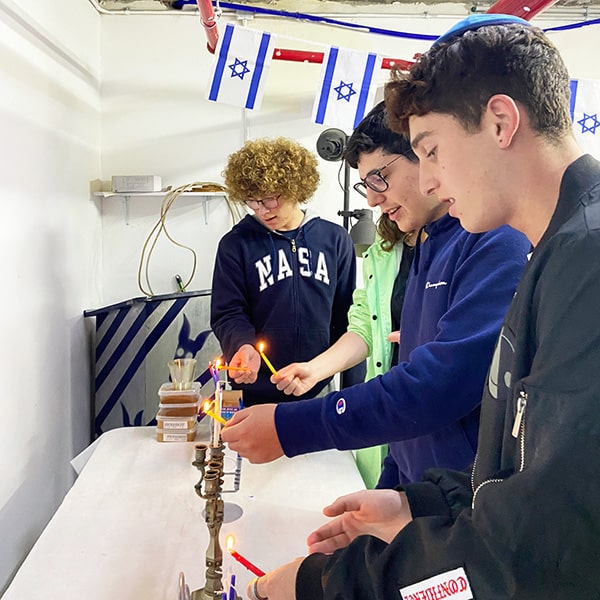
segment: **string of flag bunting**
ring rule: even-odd
[[[209,82],[207,98],[212,101],[253,110],[260,108],[275,46],[274,36],[263,31],[227,24],[216,47]],[[348,130],[353,129],[373,106],[377,89],[376,74],[381,65],[382,57],[374,53],[335,47],[329,47],[325,52],[321,70],[320,82],[313,106],[312,119],[315,123]]]
[[[382,57],[372,52],[354,50],[332,46],[325,51],[319,82],[312,110],[312,122],[348,131],[352,131],[374,104],[377,87],[376,71],[381,67]],[[208,87],[207,98],[211,101],[252,110],[260,109],[275,45],[275,36],[269,33],[249,28],[227,24],[216,47]],[[597,116],[600,103],[600,81],[574,78],[571,82],[571,116],[574,126],[574,135],[584,151],[600,157],[600,121]]]

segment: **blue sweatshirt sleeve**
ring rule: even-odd
[[[407,360],[392,368],[386,373],[366,382],[320,398],[288,403],[277,407],[275,417],[278,436],[285,454],[290,456],[332,448],[353,449],[414,438],[430,433],[459,420],[474,410],[481,400],[484,382],[500,327],[523,270],[529,245],[523,236],[507,228],[478,237],[467,255],[454,271],[452,301],[438,321],[437,334],[434,339],[415,348]]]
[[[247,297],[246,268],[243,262],[243,258],[235,239],[235,234],[229,233],[220,241],[217,251],[213,273],[211,299],[211,326],[220,344],[227,362],[244,343],[254,345],[256,341],[256,335],[255,328],[250,319]]]

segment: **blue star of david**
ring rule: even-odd
[[[345,100],[348,102],[350,101],[351,97],[357,93],[353,88],[353,83],[346,83],[340,80],[340,84],[336,87],[332,89],[338,93],[337,100]],[[344,89],[347,89],[346,93],[342,93]]]
[[[581,127],[581,134],[588,132],[593,133],[591,134],[595,136],[596,130],[600,125],[600,122],[597,118],[597,114],[589,115],[583,112],[583,118],[577,122]],[[588,120],[591,122],[591,126],[586,124]]]
[[[232,72],[231,77],[239,77],[242,81],[245,75],[251,71],[247,66],[248,60],[241,61],[236,57],[233,64],[228,65]]]

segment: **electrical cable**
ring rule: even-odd
[[[178,284],[184,289],[192,282],[195,275],[197,264],[197,255],[194,249],[174,239],[167,229],[166,220],[169,210],[183,192],[226,192],[224,186],[211,182],[192,182],[170,190],[166,194],[161,204],[160,215],[158,220],[144,242],[141,253],[137,274],[138,286],[142,293],[148,297],[156,295],[150,282],[149,265],[154,250],[162,232],[171,243],[189,252],[192,256],[192,267],[191,272],[185,283]],[[234,224],[244,216],[240,212],[237,203],[234,207],[225,194],[225,197],[230,215]]]
[[[337,181],[339,186],[342,191],[345,191],[345,187],[343,182],[342,181],[342,174],[345,166],[345,162],[346,161],[342,160],[339,167],[337,175]]]

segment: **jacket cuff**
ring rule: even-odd
[[[395,489],[400,492],[405,492],[407,497],[413,518],[429,516],[451,516],[450,508],[439,486],[431,482],[422,482],[403,486],[397,486]]]
[[[279,441],[286,456],[290,457],[331,448],[332,446],[329,440],[329,435],[323,424],[322,414],[324,398],[316,398],[282,403],[278,404],[275,411],[275,425]]]
[[[303,560],[297,573],[295,586],[296,600],[323,600],[322,578],[322,574],[325,564],[329,558],[327,555],[316,553],[308,556]]]
[[[256,347],[255,337],[252,333],[247,335],[237,336],[234,338],[227,339],[223,339],[222,347],[224,356],[226,361],[229,362],[234,355],[242,346],[247,344]]]

